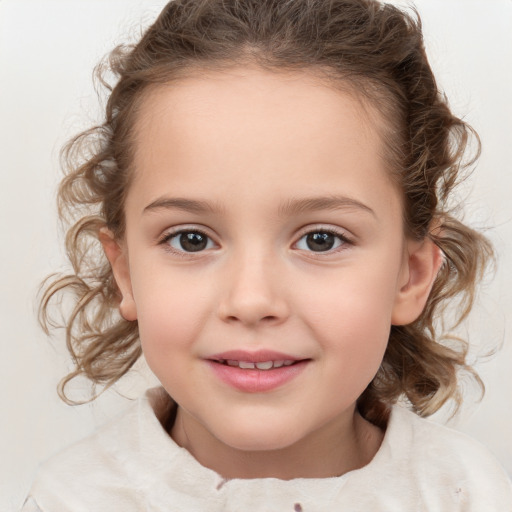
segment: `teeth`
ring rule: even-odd
[[[272,361],[269,361],[265,362],[260,362],[256,363],[256,367],[261,370],[268,370],[272,368],[273,367],[273,363]]]
[[[242,369],[250,369],[269,370],[273,368],[279,368],[283,366],[288,366],[292,365],[296,361],[292,360],[285,360],[269,361],[253,363],[254,362],[231,360],[223,360],[219,361],[229,366],[234,367],[238,367]]]

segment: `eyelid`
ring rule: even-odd
[[[351,235],[347,229],[329,224],[310,224],[299,229],[297,236],[297,240],[301,238],[305,235],[310,233],[319,232],[324,232],[331,233],[353,243],[355,236]]]
[[[292,247],[296,246],[301,239],[308,234],[322,232],[334,235],[339,238],[342,242],[340,247],[326,251],[307,251],[303,250],[301,251],[306,252],[315,257],[319,257],[331,255],[346,249],[346,245],[351,246],[355,245],[354,237],[348,234],[347,230],[342,228],[330,225],[317,224],[315,225],[309,225],[301,229],[298,234],[295,241],[292,245]]]
[[[192,252],[177,250],[166,243],[176,236],[183,233],[198,233],[206,237],[218,247],[220,245],[215,241],[215,237],[210,234],[208,229],[197,225],[179,225],[165,230],[156,240],[157,245],[164,246],[165,250],[179,256],[188,257],[196,257],[205,253],[207,250]]]
[[[211,234],[209,234],[209,230],[201,226],[195,225],[190,225],[187,224],[175,226],[165,229],[163,233],[157,237],[157,242],[161,242],[170,238],[171,237],[184,232],[196,232],[208,237],[212,238]]]

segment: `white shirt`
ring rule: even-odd
[[[141,398],[125,413],[100,429],[90,437],[71,446],[42,465],[21,512],[168,512],[179,511],[236,512],[308,512],[321,511],[374,512],[455,512],[512,512],[512,485],[504,471],[483,446],[465,435],[424,419],[399,406],[393,407],[382,445],[373,459],[367,466],[334,478],[281,480],[273,478],[225,480],[215,472],[202,466],[187,450],[178,446],[161,425],[175,406],[163,388],[154,388]]]

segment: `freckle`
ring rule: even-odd
[[[294,506],[294,511],[297,512],[303,512],[303,509],[300,503],[296,503]]]

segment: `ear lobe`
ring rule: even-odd
[[[425,306],[434,282],[440,268],[444,260],[442,252],[428,236],[420,242],[413,241],[409,242],[407,248],[407,254],[403,264],[406,277],[406,281],[398,290],[392,314],[392,325],[406,325],[415,321],[421,314]]]
[[[123,318],[128,321],[133,321],[137,319],[136,305],[133,296],[129,267],[125,249],[119,245],[113,234],[108,228],[104,227],[99,230],[99,238],[106,256],[110,263],[116,283],[121,293],[121,301],[119,305],[119,310]]]

